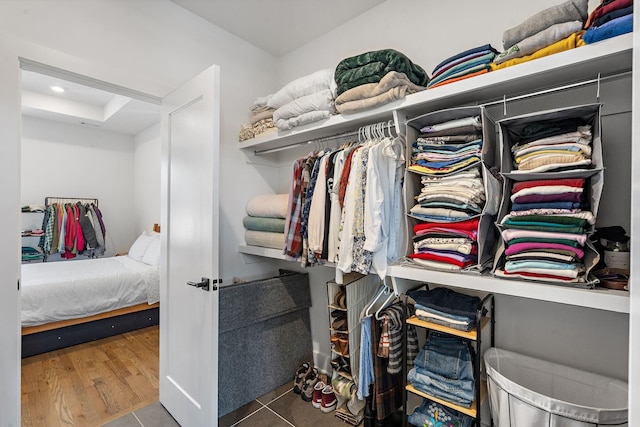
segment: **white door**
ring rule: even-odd
[[[217,426],[218,296],[217,288],[218,270],[219,110],[219,67],[213,66],[164,98],[162,109],[162,244],[164,261],[161,274],[160,341],[160,401],[178,422],[184,427]],[[204,278],[211,280],[210,289],[199,287]]]

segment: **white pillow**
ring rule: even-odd
[[[160,240],[159,235],[154,237],[152,241],[149,245],[144,255],[141,260],[142,262],[151,266],[158,266],[160,259]]]
[[[130,248],[128,253],[128,257],[137,261],[141,261],[147,249],[151,243],[155,238],[154,236],[151,236],[143,232],[135,241]]]

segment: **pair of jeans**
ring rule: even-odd
[[[419,427],[472,427],[474,419],[469,416],[434,402],[425,399],[419,407],[415,409],[413,413],[408,418],[408,422],[413,425]]]
[[[469,407],[475,396],[475,387],[472,351],[469,342],[458,337],[431,331],[425,343],[414,362],[415,368],[410,371],[408,377],[415,387],[434,395]]]

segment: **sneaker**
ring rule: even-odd
[[[337,404],[337,400],[335,394],[331,385],[327,385],[322,389],[321,404],[321,408],[320,408],[323,413],[327,413],[331,412],[336,409]]]
[[[319,381],[318,372],[316,368],[312,368],[305,378],[304,383],[302,387],[301,396],[302,399],[307,402],[311,402],[313,397],[313,392],[315,384]]]
[[[310,363],[304,362],[298,369],[295,374],[294,379],[294,385],[293,389],[294,393],[299,394],[301,393],[304,382],[305,377],[309,372],[312,368]]]
[[[314,408],[321,408],[322,396],[322,391],[326,385],[323,381],[318,381],[314,387],[313,389],[313,393],[312,404]]]

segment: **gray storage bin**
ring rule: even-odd
[[[308,274],[288,271],[281,271],[279,276],[267,279],[229,285],[220,287],[219,304],[219,343],[218,414],[222,416],[271,391],[288,382],[293,383],[294,373],[303,362],[314,360],[310,327],[309,309],[311,303]]]

